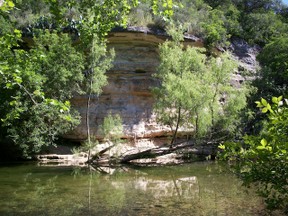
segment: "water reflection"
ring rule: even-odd
[[[222,166],[215,164],[198,164],[173,167],[138,168],[136,169],[128,167],[110,168],[106,167],[96,168],[38,167],[34,165],[7,167],[0,167],[0,215],[97,215],[197,215],[260,215],[263,208],[262,201],[252,193],[247,194],[237,179],[229,173],[224,171]]]
[[[163,197],[173,197],[177,196],[181,198],[190,198],[195,197],[199,195],[199,187],[196,176],[192,176],[190,177],[168,180],[156,180],[150,179],[146,177],[141,177],[133,181],[134,188],[137,190],[141,190],[152,195],[155,198],[159,199]]]

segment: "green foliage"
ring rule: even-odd
[[[283,74],[283,78],[288,76],[287,74],[288,68],[287,62],[288,60],[287,46],[288,39],[285,37],[279,37],[281,38],[277,38],[270,43],[265,46],[257,58],[264,67],[268,67],[272,70],[274,71],[278,71],[280,76]]]
[[[1,2],[0,6],[0,10],[6,12],[7,12],[12,9],[13,9],[15,5],[12,0],[6,0],[3,2]]]
[[[20,105],[12,107],[10,113],[7,114],[5,119],[3,119],[4,125],[8,127],[8,134],[13,140],[23,151],[23,155],[27,157],[32,153],[39,152],[42,148],[44,146],[54,145],[56,140],[60,134],[67,132],[73,128],[79,123],[79,119],[74,114],[70,112],[70,106],[68,103],[64,104],[55,100],[49,99],[44,99],[46,100],[38,105],[25,104],[23,103]],[[16,102],[20,103],[19,100]]]
[[[140,3],[136,0],[106,0],[102,2],[93,1],[93,0],[76,1],[72,0],[66,1],[60,1],[46,0],[47,4],[48,3],[54,20],[56,20],[59,26],[64,26],[68,24],[73,20],[75,20],[76,28],[81,34],[82,40],[85,38],[91,40],[96,34],[99,39],[104,39],[114,26],[121,26],[125,27],[128,23],[128,16],[132,8],[134,8]],[[149,5],[154,15],[157,15],[167,19],[173,15],[173,9],[172,11],[174,5],[172,0],[148,0],[143,3]],[[79,16],[66,16],[69,14],[71,15],[71,10],[72,10]]]
[[[235,162],[233,168],[241,177],[246,185],[254,184],[257,185],[259,194],[264,197],[268,207],[271,209],[278,208],[288,212],[288,196],[287,192],[288,188],[287,176],[288,162],[288,141],[287,137],[288,127],[288,102],[286,99],[282,100],[282,96],[278,97],[272,97],[272,103],[268,103],[264,98],[256,102],[261,111],[267,115],[267,121],[263,121],[263,128],[261,132],[258,136],[248,136],[244,137],[244,145],[240,143],[228,143],[220,147],[224,150],[223,155],[224,158]]]
[[[46,96],[60,100],[66,100],[71,98],[73,94],[78,93],[82,93],[80,86],[84,78],[83,73],[84,67],[83,63],[84,59],[83,54],[79,53],[72,45],[72,42],[68,34],[63,34],[49,33],[47,30],[44,34],[40,34],[37,38],[34,38],[35,45],[34,48],[30,50],[31,55],[29,57],[29,61],[35,69],[39,71],[45,78],[43,85],[43,89],[45,89],[45,94]]]
[[[70,130],[79,123],[78,115],[71,110],[68,100],[72,97],[72,93],[79,91],[78,82],[82,81],[83,60],[72,46],[71,41],[69,37],[45,32],[36,41],[36,46],[29,51],[18,49],[11,50],[12,46],[18,46],[17,42],[21,37],[20,31],[15,30],[13,34],[7,34],[1,37],[2,44],[0,44],[2,52],[0,56],[1,63],[0,68],[0,74],[1,78],[0,82],[1,102],[1,130],[7,131],[10,137],[17,144],[21,147],[25,156],[32,152],[38,152],[42,146],[53,144],[58,135],[62,134]]]
[[[84,84],[82,87],[85,93],[90,94],[90,93],[99,95],[102,91],[102,87],[106,85],[107,84],[107,80],[106,71],[110,69],[113,65],[112,64],[115,54],[114,50],[112,49],[108,51],[106,45],[105,41],[99,41],[96,36],[95,36],[90,43],[86,44],[85,50],[82,51],[88,51],[87,55],[85,57],[85,76]]]
[[[253,13],[261,12],[271,10],[277,11],[278,8],[283,6],[279,0],[259,0],[251,2],[251,0],[232,0],[232,2],[236,5],[238,9],[242,11],[246,14]]]
[[[73,46],[69,34],[55,33],[49,29],[49,31],[41,30],[34,30],[34,46],[26,52],[19,47],[18,42],[21,41],[21,34],[19,30],[13,30],[12,22],[8,16],[1,16],[12,27],[4,29],[5,33],[1,37],[0,76],[1,94],[4,95],[1,99],[1,135],[6,137],[7,133],[23,150],[26,157],[29,153],[38,152],[42,146],[53,144],[57,136],[61,135],[75,127],[79,122],[78,114],[71,110],[69,100],[75,94],[90,93],[100,94],[103,86],[108,82],[105,73],[111,67],[114,54],[113,50],[107,53],[105,41],[99,39],[102,33],[94,29],[85,29],[86,25],[82,25],[80,33],[84,32],[88,33],[82,35],[81,43],[77,46]],[[50,5],[50,11],[60,27],[63,23],[64,13],[66,10],[65,6],[73,6],[69,2],[49,1]],[[23,1],[18,4],[27,8],[36,8],[31,5],[31,1]],[[60,6],[57,10],[56,5]],[[38,8],[34,11],[39,11]]]
[[[87,103],[86,117],[87,137],[87,141],[84,145],[91,148],[95,145],[91,142],[90,127],[90,101],[92,94],[96,94],[98,96],[102,92],[102,88],[107,84],[107,77],[104,73],[112,67],[112,62],[114,58],[114,50],[110,50],[108,54],[106,49],[106,45],[103,40],[101,41],[98,40],[97,36],[94,36],[90,42],[86,43],[85,49],[83,51],[85,52],[88,47],[88,53],[86,56],[85,66],[86,68],[86,79],[84,80],[83,87],[85,93],[88,94]],[[88,155],[88,161],[90,160],[90,156],[91,152],[89,148]],[[80,47],[83,49],[84,44]]]
[[[187,26],[187,33],[191,33],[198,36],[203,36],[203,28],[201,24],[203,22],[208,19],[209,10],[209,6],[205,4],[204,4],[202,0],[195,0],[193,1],[183,0],[179,6],[174,8],[174,14],[172,18],[173,22],[178,23],[180,23]]]
[[[288,41],[287,37],[281,37],[277,38],[270,43],[265,46],[262,51],[257,57],[262,67],[261,75],[262,77],[261,81],[267,85],[265,89],[269,89],[276,91],[272,93],[275,93],[283,95],[288,94],[286,85],[288,81],[288,51],[287,53],[288,45]]]
[[[158,115],[158,120],[164,124],[169,125],[173,131],[177,131],[178,127],[194,129],[196,137],[206,136],[210,132],[217,128],[221,128],[221,131],[230,132],[236,129],[236,125],[240,111],[246,104],[246,98],[247,92],[244,85],[242,89],[238,89],[230,85],[231,74],[236,66],[235,62],[230,59],[228,54],[222,56],[218,58],[206,59],[205,50],[193,47],[184,47],[181,43],[181,34],[173,29],[169,31],[175,41],[168,41],[160,46],[160,62],[159,70],[155,77],[161,81],[161,87],[155,88],[154,92],[156,99],[155,110]],[[225,102],[220,104],[222,98]]]
[[[216,58],[212,58],[206,63],[208,64],[209,76],[207,79],[210,90],[213,94],[212,98],[209,102],[210,111],[212,120],[212,135],[220,137],[238,133],[241,131],[237,128],[241,123],[241,113],[246,106],[247,102],[247,97],[251,91],[250,85],[243,83],[241,87],[236,87],[231,85],[230,83],[233,72],[237,67],[237,62],[231,59],[230,53],[223,53],[220,57]]]
[[[208,20],[203,23],[204,33],[205,36],[204,37],[206,47],[210,49],[216,45],[223,43],[227,41],[227,34],[226,29],[224,25],[224,14],[221,10],[215,9],[214,9],[209,12]]]
[[[9,16],[11,20],[15,23],[15,27],[23,30],[27,30],[33,26],[33,25],[37,25],[36,23],[40,21],[39,17],[47,18],[45,19],[51,18],[48,5],[46,4],[44,0],[32,1],[34,0],[19,0],[15,1],[15,6],[18,10],[12,10]]]
[[[150,9],[150,4],[147,2],[139,2],[139,4],[136,8],[131,8],[130,14],[129,12],[127,23],[128,21],[128,25],[137,26],[148,26],[149,24],[153,24],[153,14],[151,10]]]
[[[90,155],[89,154],[93,148],[95,148],[99,143],[99,142],[96,137],[91,137],[90,142],[87,140],[86,140],[80,144],[82,145],[76,148],[75,146],[72,150],[72,153],[77,155],[81,153],[82,152],[88,152],[88,155],[90,159]]]
[[[287,34],[287,23],[283,22],[283,16],[285,16],[285,11],[288,8],[284,4],[277,0],[261,0],[252,2],[249,0],[233,0],[217,1],[206,0],[204,1],[213,8],[212,12],[215,10],[219,10],[223,13],[222,17],[216,18],[216,24],[219,18],[224,22],[225,30],[229,33],[226,37],[231,35],[236,36],[243,38],[251,43],[256,43],[262,45],[264,45],[272,39],[279,36]],[[208,26],[208,30],[212,31],[212,38],[217,38],[215,32],[212,27]],[[207,23],[211,22],[209,18]]]
[[[104,38],[112,28],[119,25],[119,26],[123,25],[124,27],[127,23],[127,19],[128,13],[131,8],[130,2],[127,0],[108,0],[101,3],[96,2],[92,0],[81,1],[77,2],[76,6],[79,10],[81,15],[80,22],[78,28],[82,35],[82,37],[90,39],[94,37],[95,33],[100,38]],[[133,5],[137,2],[133,0],[131,4]]]
[[[119,142],[120,139],[123,134],[123,129],[122,120],[119,114],[112,115],[111,113],[109,114],[104,119],[102,124],[100,127],[100,133],[102,137],[103,135],[104,140],[108,141],[109,142]]]
[[[278,15],[271,11],[264,13],[252,13],[246,16],[242,24],[244,32],[244,38],[249,41],[252,42],[262,45],[264,45],[272,40],[273,38],[283,36],[287,36],[287,32],[288,28],[287,24],[283,23]]]
[[[169,31],[176,42],[166,42],[160,46],[160,57],[161,61],[158,73],[154,76],[161,81],[161,87],[154,89],[154,93],[157,99],[157,103],[155,105],[155,110],[158,115],[159,121],[170,126],[172,130],[177,131],[177,126],[184,126],[188,127],[189,121],[191,117],[187,111],[192,108],[197,108],[197,104],[194,101],[196,97],[195,94],[190,87],[194,84],[196,78],[204,71],[205,59],[206,58],[204,54],[199,53],[201,50],[189,47],[185,50],[183,50],[183,45],[180,43],[183,36],[173,29]],[[194,81],[188,77],[193,75],[191,71],[195,73]],[[191,107],[194,103],[195,107]],[[202,81],[198,79],[200,83]]]
[[[286,97],[288,92],[287,86],[288,78],[288,66],[287,68],[288,56],[287,52],[288,46],[288,41],[286,37],[279,37],[281,38],[276,38],[270,43],[265,46],[257,57],[258,62],[259,61],[261,68],[258,72],[257,77],[251,84],[256,87],[257,91],[251,96],[250,101],[251,101],[249,106],[251,110],[254,110],[255,116],[252,120],[253,122],[250,128],[252,128],[254,133],[257,132],[257,128],[259,128],[256,123],[262,118],[257,110],[254,106],[254,102],[257,98],[262,97],[271,97],[274,95],[282,95]]]
[[[240,12],[235,5],[231,3],[227,3],[220,6],[219,5],[219,10],[223,11],[224,15],[223,19],[224,21],[224,25],[226,29],[228,37],[228,39],[231,35],[234,36],[241,36],[242,28],[240,24],[240,20],[241,14]]]
[[[90,0],[80,1],[71,0],[67,1],[42,0],[35,2],[28,0],[18,0],[15,6],[21,10],[14,10],[9,17],[27,34],[33,34],[34,29],[41,28],[56,29],[64,29],[75,33],[81,35],[82,41],[86,38],[92,39],[93,35],[97,35],[100,40],[106,37],[109,31],[116,26],[138,25],[145,26],[155,25],[163,29],[169,25],[171,21],[187,25],[187,32],[192,33],[203,38],[206,42],[208,47],[216,45],[226,46],[227,40],[232,36],[238,36],[244,38],[252,43],[260,43],[262,46],[275,36],[286,34],[287,30],[285,19],[287,7],[276,0],[263,0],[252,3],[245,0],[227,0],[223,1],[197,0],[190,1],[186,0],[177,1],[167,0],[146,0],[141,2],[134,0],[130,1],[108,0],[101,3]]]

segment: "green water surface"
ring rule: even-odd
[[[234,216],[241,215],[260,215],[264,207],[261,199],[249,189],[249,194],[246,188],[242,187],[240,181],[222,165],[215,163],[204,162],[206,163],[195,163],[176,166],[150,167],[120,167],[116,169],[104,168],[97,170],[75,167],[50,167],[33,164],[0,165],[0,215],[30,216],[53,215],[57,216],[66,215],[97,215],[101,216],[112,215],[161,215],[165,216],[200,215],[229,215]]]

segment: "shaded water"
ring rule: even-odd
[[[32,164],[27,164],[4,166],[0,166],[0,215],[23,215],[27,216],[32,215],[38,216],[45,215],[97,215],[101,216],[112,215],[163,215],[167,216],[186,215],[234,215],[257,215],[263,208],[262,201],[252,192],[248,193],[237,178],[227,171],[224,166],[216,163],[196,163],[177,166],[134,168],[123,167],[116,169],[107,169],[102,172],[95,171],[91,172],[87,169],[68,167],[45,167]]]

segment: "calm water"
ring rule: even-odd
[[[0,215],[6,216],[13,215],[17,216],[42,215],[97,215],[101,216],[112,215],[163,215],[167,216],[186,215],[229,215],[233,216],[242,215],[257,215],[263,208],[262,201],[252,192],[248,193],[238,180],[222,166],[216,163],[208,163],[196,163],[178,166],[135,168],[124,167],[115,169],[104,168],[100,171],[91,171],[87,168],[59,167],[49,167],[39,166],[35,164],[5,165],[0,166]]]

